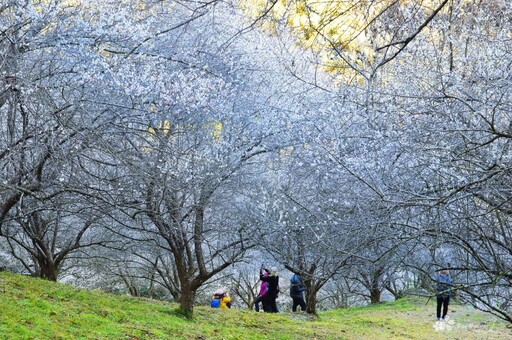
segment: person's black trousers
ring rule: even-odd
[[[258,296],[254,303],[254,307],[256,312],[259,312],[260,308],[259,309],[259,304],[263,302],[263,297],[258,295]]]
[[[295,312],[298,305],[299,306],[300,306],[302,311],[305,311],[306,309],[306,304],[303,298],[292,298],[293,300],[293,304],[292,311]]]
[[[277,295],[275,295],[273,296],[267,293],[264,297],[262,302],[263,304],[263,308],[264,312],[277,313],[279,312],[277,306],[276,301]]]
[[[447,297],[437,296],[437,318],[441,318],[441,316],[444,319],[446,317],[448,310],[448,308],[450,297]],[[441,308],[442,310],[442,316],[441,315]]]

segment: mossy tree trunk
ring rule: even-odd
[[[182,287],[182,292],[179,303],[180,305],[179,309],[181,314],[188,318],[192,318],[193,314],[194,306],[196,291],[190,287]]]

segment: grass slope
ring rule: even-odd
[[[463,306],[454,306],[450,311],[451,319],[446,323],[434,322],[433,312],[435,307],[431,300],[426,306],[426,300],[408,299],[366,307],[330,311],[321,313],[318,319],[301,313],[263,314],[245,310],[213,310],[206,306],[197,306],[193,320],[187,320],[174,313],[177,305],[163,302],[111,295],[96,291],[89,291],[38,279],[2,272],[0,276],[0,339],[512,339],[511,330],[491,316]]]

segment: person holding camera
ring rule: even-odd
[[[260,309],[259,306],[260,303],[263,303],[263,300],[268,290],[268,282],[262,281],[260,287],[259,293],[254,303],[255,311],[258,312],[259,312]],[[262,274],[266,277],[268,277],[270,275],[266,272],[265,272]],[[266,311],[265,308],[264,304],[263,306],[263,310]]]
[[[268,283],[267,293],[266,293],[262,300],[263,306],[263,311],[273,313],[278,313],[277,305],[276,302],[277,296],[279,292],[279,280],[278,271],[276,267],[272,267],[270,270],[262,268],[260,270],[260,280]],[[265,275],[266,272],[269,275]]]

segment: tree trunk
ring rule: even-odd
[[[314,287],[313,283],[311,279],[307,279],[303,281],[303,282],[306,289],[305,291],[306,307],[306,313],[310,314],[317,315],[316,309],[317,301],[317,291]]]
[[[372,273],[370,291],[370,303],[372,304],[376,304],[381,302],[381,294],[382,290],[380,287],[379,283],[381,276],[382,271],[380,270],[375,271],[377,272]]]
[[[403,291],[397,288],[396,287],[396,286],[392,284],[389,284],[384,286],[384,288],[392,294],[395,300],[397,300],[403,297]]]
[[[57,266],[52,262],[49,262],[45,259],[38,259],[37,261],[39,268],[38,272],[35,274],[39,277],[47,280],[57,282],[58,272]]]
[[[308,314],[312,314],[316,315],[317,314],[316,310],[317,300],[317,296],[316,298],[317,293],[316,291],[308,290],[307,289],[306,300],[306,304],[307,306],[306,311]]]
[[[187,318],[192,318],[193,314],[193,310],[196,292],[191,289],[187,287],[187,288],[182,286],[182,292],[181,297],[179,303],[180,303],[179,312],[181,314]]]
[[[370,300],[371,304],[375,304],[380,303],[381,299],[381,293],[380,289],[376,287],[372,287],[372,288],[370,291]]]

